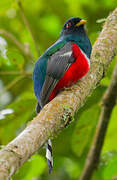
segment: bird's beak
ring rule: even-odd
[[[87,21],[82,19],[81,21],[76,24],[76,26],[78,26],[82,25],[86,23],[86,22]]]

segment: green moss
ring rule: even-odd
[[[63,106],[62,104],[64,111],[64,112],[62,116],[62,123],[66,124],[65,125],[65,127],[71,122],[72,118],[72,112],[73,112],[72,108],[68,105],[64,104]]]
[[[100,57],[100,54],[99,53],[95,53],[95,55],[94,55],[96,59]]]

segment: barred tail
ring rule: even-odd
[[[52,149],[52,143],[50,139],[48,139],[48,142],[46,144],[46,156],[48,164],[49,169],[49,173],[51,173],[52,172],[53,164]]]

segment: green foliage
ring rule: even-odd
[[[16,180],[20,180],[20,179],[24,180],[35,179],[33,178],[37,179],[43,172],[46,166],[46,164],[45,160],[42,156],[38,155],[33,155],[30,160],[25,163],[20,169],[20,171],[15,174],[17,175],[14,175],[13,179]]]
[[[116,149],[117,145],[117,140],[116,142],[117,138],[117,134],[115,133],[117,130],[117,123],[116,125],[117,121],[116,123],[117,110],[117,106],[115,106],[112,113],[110,120],[109,127],[107,131],[105,142],[104,146],[103,147],[103,152],[112,151]]]
[[[93,106],[87,110],[85,110],[85,112],[81,115],[79,120],[78,121],[74,130],[73,136],[72,139],[72,147],[74,148],[72,148],[74,152],[77,156],[81,156],[85,150],[86,147],[88,147],[92,139],[92,134],[93,136],[94,129],[96,126],[97,121],[100,113],[100,108],[97,104]],[[85,139],[84,136],[85,132],[86,134]],[[92,115],[92,119],[91,117]]]
[[[5,107],[8,108],[13,109],[14,112],[12,114],[6,115],[6,117],[5,119],[1,119],[0,124],[0,136],[1,142],[6,144],[7,143],[11,140],[18,134],[19,134],[24,127],[25,127],[25,123],[32,117],[32,114],[36,105],[36,100],[35,102],[34,95],[31,93],[27,92],[23,94],[20,95],[22,96],[17,97],[14,101],[7,106]],[[3,139],[1,138],[4,137]],[[30,112],[32,113],[29,113]]]
[[[104,20],[108,15],[117,5],[116,0],[106,1],[108,0],[102,0],[98,1],[94,0],[90,1],[86,0],[61,0],[57,1],[37,0],[34,1],[28,0],[21,1],[23,9],[29,25],[26,24],[22,15],[22,11],[18,5],[18,0],[1,0],[0,3],[0,144],[5,145],[19,134],[24,129],[27,122],[31,120],[36,114],[35,110],[36,104],[36,99],[33,92],[32,77],[32,72],[34,65],[34,63],[39,56],[37,51],[36,44],[39,49],[41,54],[54,42],[58,39],[63,23],[69,18],[75,16],[81,17],[87,20],[87,24],[86,29],[93,45],[101,30]],[[115,63],[115,59],[111,64],[105,78],[101,81],[101,85],[97,87],[81,109],[74,117],[75,122],[71,123],[68,128],[64,129],[53,141],[54,152],[54,167],[52,175],[48,175],[47,164],[44,157],[45,155],[45,149],[41,149],[39,154],[34,155],[30,160],[23,165],[17,173],[13,176],[13,180],[61,180],[76,180],[81,174],[88,151],[90,147],[99,117],[101,106],[100,107],[101,98],[110,82],[111,76]],[[99,167],[96,171],[93,177],[93,180],[106,180],[117,179],[117,147],[116,138],[117,125],[116,123],[117,107],[115,107],[112,113],[105,141],[103,148]],[[3,115],[5,108],[7,113],[10,108],[11,113]],[[31,28],[32,35],[30,32]]]
[[[95,176],[100,177],[100,179],[105,180],[111,180],[109,179],[116,180],[117,178],[117,165],[116,167],[117,159],[117,151],[109,151],[107,152],[103,154],[102,154],[100,163],[98,168],[96,172],[95,171],[94,180],[95,180]]]

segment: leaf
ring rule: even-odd
[[[117,151],[111,151],[109,152],[103,153],[101,156],[100,162],[97,170],[95,173],[96,176],[101,176],[99,177],[103,180],[113,180],[117,179],[116,176],[117,178]]]
[[[111,151],[113,150],[117,150],[117,107],[116,105],[113,109],[111,116],[109,126],[108,124],[108,129],[106,135],[104,144],[103,148],[103,152]]]
[[[22,70],[23,68],[24,62],[24,58],[18,51],[14,50],[12,50],[8,49],[7,54],[7,56],[10,61],[10,65],[18,67],[18,69]]]
[[[72,148],[73,150],[77,156],[81,156],[83,152],[84,151],[86,146],[91,143],[91,138],[92,140],[91,136],[95,127],[96,127],[96,123],[99,117],[100,111],[100,106],[96,105],[94,105],[94,106],[82,113],[82,114],[76,125],[73,135],[72,140]]]
[[[77,178],[80,174],[80,169],[79,165],[77,161],[78,160],[70,157],[62,156],[63,157],[59,156],[57,157],[55,157],[54,162],[55,162],[54,164],[55,168],[52,170],[54,170],[53,173],[56,172],[58,173],[58,178],[60,173],[61,174],[61,178],[59,179],[71,179],[73,180]],[[57,175],[57,174],[55,174],[55,175],[58,180]]]
[[[69,158],[63,158],[63,166],[64,166],[67,173],[68,173],[70,177],[74,179],[75,178],[77,178],[80,173],[80,169],[77,162],[72,159],[72,160]]]
[[[13,113],[5,116],[5,119],[0,120],[0,139],[3,144],[5,144],[9,142],[11,140],[17,135],[19,134],[21,130],[25,127],[25,123],[29,120],[32,119],[32,115],[35,111],[36,102],[34,96],[34,94],[29,93],[25,93],[20,96],[13,102],[7,106],[5,107],[14,111]]]
[[[107,70],[105,78],[102,79],[100,83],[100,84],[105,85],[106,85],[106,86],[110,84],[112,73],[114,69],[116,61],[116,57],[115,56],[113,60],[109,66],[108,70]]]
[[[100,19],[99,19],[95,22],[98,23],[104,23],[106,20],[106,18],[102,18]]]
[[[40,155],[33,155],[30,160],[25,163],[20,169],[18,173],[15,175],[13,179],[16,180],[31,180],[35,178],[35,179],[39,177],[43,172],[45,168],[47,165],[45,159]]]

